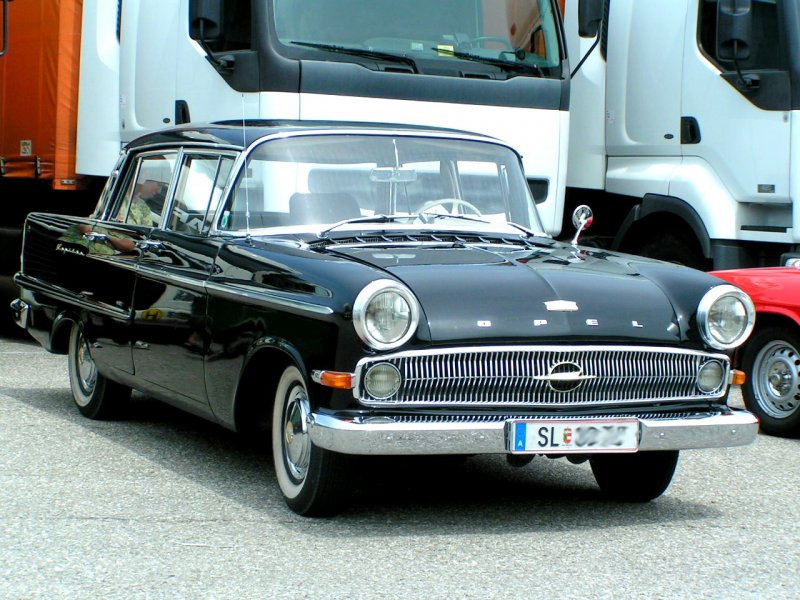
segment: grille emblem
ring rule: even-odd
[[[588,375],[584,374],[583,369],[579,364],[569,361],[563,361],[555,364],[551,366],[546,376],[537,376],[533,379],[544,380],[553,391],[563,393],[573,391],[582,385],[585,380],[596,379],[597,375]]]

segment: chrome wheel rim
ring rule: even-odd
[[[289,474],[296,483],[304,480],[308,469],[311,446],[311,442],[308,433],[308,420],[309,410],[308,399],[304,388],[300,385],[296,385],[289,393],[283,420],[283,450],[284,460]]]
[[[78,400],[78,403],[83,406],[89,403],[91,395],[95,388],[97,380],[97,373],[96,366],[91,356],[88,345],[83,335],[79,335],[76,352],[76,372],[77,378],[83,397]]]
[[[782,340],[774,340],[762,348],[755,358],[752,383],[756,401],[765,414],[776,419],[783,419],[789,417],[800,408],[800,355],[794,345]]]

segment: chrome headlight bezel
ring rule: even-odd
[[[749,296],[737,287],[723,284],[714,287],[705,294],[698,305],[697,316],[697,322],[703,341],[712,348],[719,350],[727,350],[736,348],[742,344],[750,334],[754,326],[756,313],[754,305]],[[715,337],[712,326],[709,320],[717,301],[733,298],[741,303],[745,312],[745,323],[737,335],[731,340],[722,340]]]
[[[376,350],[390,350],[398,348],[407,342],[415,333],[419,324],[420,312],[419,303],[410,289],[396,281],[385,279],[380,279],[372,282],[365,286],[357,296],[353,306],[353,322],[355,330],[361,340],[370,347]],[[369,324],[371,303],[384,293],[394,293],[405,302],[408,307],[408,316],[406,325],[402,334],[390,340],[378,339],[372,332]]]

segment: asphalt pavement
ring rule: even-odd
[[[102,422],[82,418],[71,403],[64,357],[51,355],[25,339],[0,338],[0,598],[426,598],[791,598],[800,590],[800,441],[762,436],[748,448],[684,451],[674,483],[663,497],[644,505],[616,504],[601,497],[588,466],[541,458],[524,468],[509,467],[502,456],[476,457],[461,462],[450,459],[365,459],[358,463],[364,476],[347,510],[333,519],[310,520],[291,513],[282,501],[265,446],[140,396],[126,420]]]

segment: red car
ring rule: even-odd
[[[755,304],[757,313],[755,328],[749,339],[739,351],[737,358],[740,368],[747,373],[747,383],[741,388],[747,408],[759,417],[762,431],[769,434],[791,437],[800,436],[800,266],[743,269],[713,272],[713,274],[739,287],[749,295]]]

